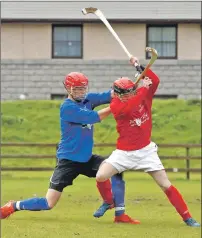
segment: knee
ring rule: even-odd
[[[106,176],[102,173],[97,173],[96,177],[96,181],[99,182],[105,182],[107,180]]]
[[[169,180],[165,171],[166,170],[159,170],[161,171],[156,171],[149,173],[153,178],[161,189],[164,191],[165,191],[171,186],[171,182]]]

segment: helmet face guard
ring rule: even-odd
[[[88,91],[88,79],[84,74],[77,72],[72,72],[65,77],[64,86],[66,89],[68,93],[75,101],[80,102],[85,99],[86,95]]]
[[[70,92],[69,93],[74,100],[78,102],[80,102],[84,100],[88,91],[88,86],[74,86],[76,87],[72,87],[68,90],[66,90]]]
[[[131,97],[135,95],[136,90],[136,86],[135,85],[132,87],[127,89],[121,88],[116,85],[113,86],[115,97],[117,97],[122,101],[126,101],[131,98]]]

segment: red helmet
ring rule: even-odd
[[[77,87],[88,86],[88,79],[84,74],[77,72],[72,72],[68,74],[65,78],[64,83],[65,87]]]
[[[136,90],[136,86],[134,82],[128,78],[126,77],[122,77],[115,81],[113,85],[113,89],[116,94],[121,95],[128,93],[133,92]]]

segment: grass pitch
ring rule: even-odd
[[[126,210],[128,214],[134,218],[140,219],[142,225],[118,224],[114,224],[113,221],[114,210],[108,211],[103,218],[95,219],[92,215],[95,210],[101,204],[101,200],[95,186],[95,180],[81,176],[75,180],[74,185],[65,189],[62,197],[58,204],[53,210],[37,212],[22,211],[16,213],[8,219],[2,220],[1,227],[2,238],[73,238],[77,237],[84,238],[147,238],[197,238],[201,237],[201,229],[188,227],[184,224],[179,216],[172,207],[163,193],[146,173],[137,173],[129,172],[125,173],[126,189]],[[44,196],[47,189],[51,172],[2,172],[2,204],[11,199],[18,200],[24,199],[35,196]],[[188,181],[184,179],[184,174],[168,174],[174,185],[178,187],[187,202],[191,212],[194,218],[201,222],[201,183],[199,175],[192,175],[192,180]]]
[[[126,210],[129,215],[140,220],[142,225],[113,224],[114,210],[110,210],[103,218],[95,219],[92,215],[101,203],[95,184],[95,179],[91,179],[81,176],[75,180],[74,186],[66,188],[62,197],[57,206],[51,211],[34,212],[24,211],[16,213],[8,219],[1,221],[1,230],[2,238],[76,238],[126,238],[200,238],[201,229],[187,227],[169,203],[166,197],[149,176],[143,173],[133,173],[129,172],[125,174],[126,186]],[[59,101],[15,101],[2,103],[2,142],[32,142],[57,143],[60,137],[59,124]],[[201,101],[197,100],[154,100],[153,107],[153,130],[152,139],[157,143],[201,143]],[[10,199],[20,200],[36,196],[44,196],[46,192],[52,172],[2,172],[1,191],[2,205]],[[191,212],[196,220],[201,221],[201,186],[200,175],[191,174],[191,181],[184,180],[185,174],[174,173],[169,175],[174,184],[179,188],[188,204]],[[95,126],[95,143],[115,143],[117,136],[114,119],[110,116],[104,121]],[[2,159],[1,165],[5,167],[10,166],[22,167],[33,166],[41,166],[54,167],[56,160],[12,159]],[[14,147],[1,149],[1,154],[55,154],[55,148],[39,148]],[[183,149],[173,148],[175,149],[159,149],[159,155],[186,155]],[[185,167],[185,161],[167,160],[163,162],[165,167],[181,168]],[[93,152],[105,155],[109,155],[114,148],[99,148],[95,147]],[[201,168],[201,160],[192,160],[190,167]],[[201,155],[200,148],[189,151],[191,155]]]

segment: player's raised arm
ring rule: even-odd
[[[151,78],[152,83],[151,87],[149,89],[148,95],[152,96],[154,95],[156,91],[160,81],[158,76],[150,69],[148,69],[146,73],[146,78],[147,76],[150,80]],[[130,62],[133,66],[134,65],[136,61],[139,65],[139,71],[140,71],[139,73],[143,72],[145,68],[145,67],[139,64],[139,62],[138,58],[132,56],[130,60]]]
[[[152,96],[152,98],[155,93],[158,87],[160,81],[158,76],[150,69],[149,69],[146,74],[146,75],[145,79],[147,76],[150,80],[151,78],[152,84],[150,88],[149,87],[149,91],[148,95]]]

